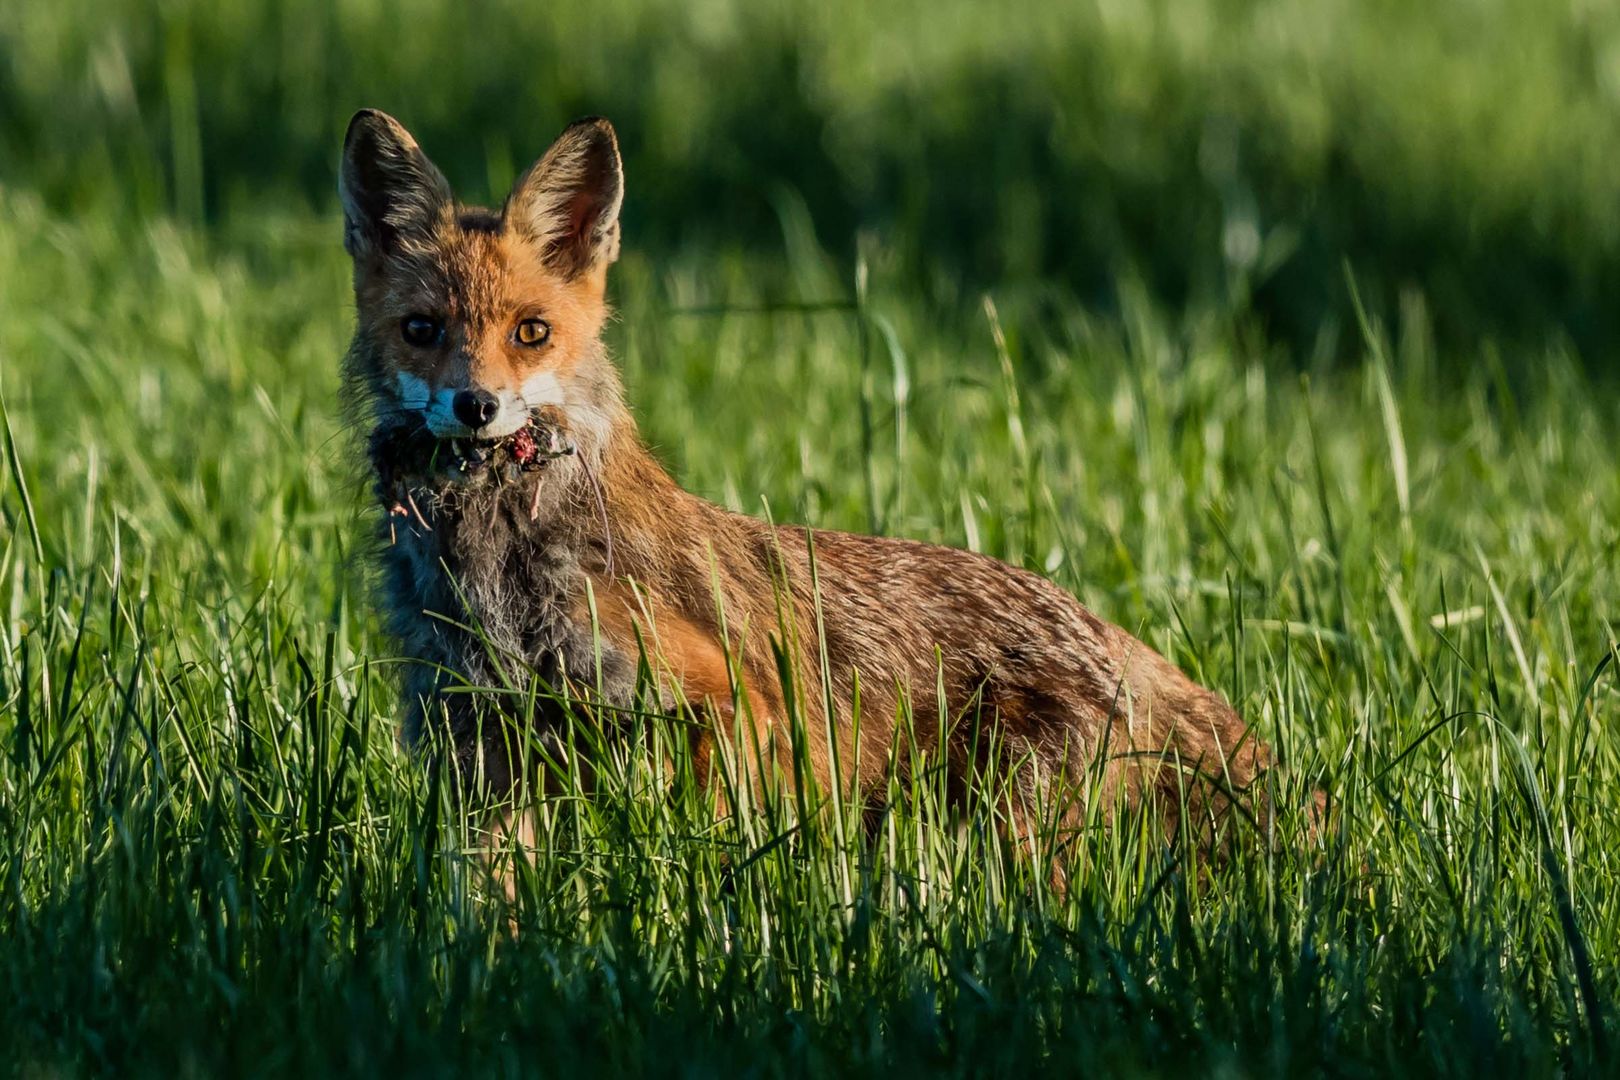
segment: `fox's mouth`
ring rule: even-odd
[[[373,433],[369,455],[385,490],[403,482],[433,480],[468,481],[483,477],[507,482],[540,469],[553,459],[574,455],[576,448],[564,430],[538,410],[531,413],[526,424],[513,433],[489,440],[470,437],[439,437],[423,423],[380,427]]]
[[[529,422],[511,434],[492,439],[479,439],[467,437],[435,438],[427,464],[429,472],[441,471],[471,477],[490,471],[503,479],[515,479],[522,473],[539,470],[555,458],[574,455],[576,447],[561,430],[532,415]]]

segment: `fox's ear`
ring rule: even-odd
[[[349,125],[343,148],[339,188],[345,219],[344,246],[354,258],[395,250],[402,238],[426,237],[453,200],[449,184],[402,125],[383,112],[367,109],[356,113]]]
[[[593,117],[577,121],[566,128],[545,155],[518,180],[506,202],[505,221],[534,244],[549,267],[570,278],[615,261],[619,251],[619,214],[623,193],[622,166],[615,133],[608,120]]]

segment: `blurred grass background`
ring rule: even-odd
[[[1341,263],[1355,266],[1372,308],[1397,313],[1403,292],[1424,297],[1443,340],[1570,338],[1586,354],[1611,357],[1620,304],[1620,8],[1590,0],[1479,0],[1442,6],[1385,0],[1116,0],[890,3],[707,0],[535,5],[500,1],[212,3],[207,0],[19,0],[0,28],[0,176],[68,210],[110,200],[127,210],[219,223],[270,205],[331,209],[333,148],[358,103],[401,116],[469,196],[496,198],[569,118],[606,113],[621,129],[632,190],[626,225],[643,251],[688,251],[694,243],[778,251],[783,200],[800,202],[829,248],[846,254],[865,232],[914,270],[975,288],[1018,281],[1061,287],[1092,305],[1115,306],[1122,273],[1173,305],[1208,304],[1250,312],[1264,333],[1303,352],[1352,348]]]
[[[1611,1068],[1620,978],[1620,751],[1612,741],[1620,580],[1620,412],[1611,375],[1620,235],[1620,10],[1598,3],[934,3],[241,3],[12,0],[0,18],[0,1040],[17,1072],[442,1074],[452,1072],[855,1073],[1573,1074]],[[644,432],[687,487],[747,513],[968,546],[1043,572],[1225,694],[1288,758],[1290,791],[1321,783],[1341,808],[1335,833],[1253,846],[1212,875],[1189,873],[1139,815],[1086,835],[1069,895],[1054,898],[1029,863],[1007,863],[983,817],[901,806],[874,837],[776,813],[716,823],[701,799],[628,765],[590,799],[558,798],[514,912],[484,894],[462,821],[395,739],[390,647],[370,614],[363,557],[369,501],[336,406],[337,364],[353,319],[333,189],[340,134],[361,104],[400,116],[468,198],[493,201],[572,116],[602,112],[619,126],[627,167],[626,239],[608,335]]]

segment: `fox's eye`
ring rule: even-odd
[[[550,333],[550,327],[545,321],[537,318],[525,318],[518,323],[515,332],[515,337],[518,343],[530,347],[539,346],[548,340]]]
[[[418,347],[426,347],[435,344],[442,334],[442,325],[440,321],[426,315],[414,314],[406,317],[401,324],[402,336],[408,344]]]

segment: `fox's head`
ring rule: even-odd
[[[618,256],[622,169],[614,131],[608,121],[592,118],[571,124],[540,160],[519,179],[499,211],[461,206],[442,175],[399,122],[380,112],[365,109],[354,116],[345,138],[339,186],[344,215],[344,242],[353,262],[358,327],[348,360],[350,376],[368,393],[380,417],[419,417],[435,435],[448,438],[499,439],[523,428],[533,411],[547,406],[561,415],[571,437],[584,452],[600,453],[621,409],[619,383],[598,338],[607,312],[604,297],[607,268]]]

